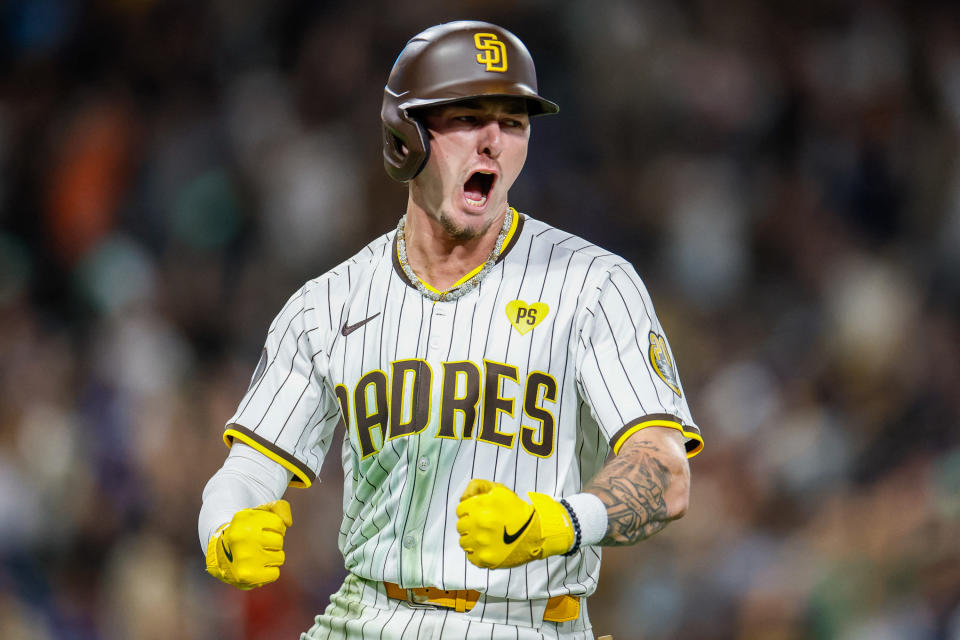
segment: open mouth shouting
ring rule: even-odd
[[[491,171],[482,170],[472,173],[463,186],[464,201],[472,208],[481,209],[486,205],[488,197],[497,179],[497,175]]]

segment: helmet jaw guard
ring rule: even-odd
[[[431,27],[410,40],[397,58],[385,88],[381,112],[384,162],[387,173],[400,183],[412,180],[423,168],[429,157],[429,136],[424,126],[411,111],[416,109],[447,104],[478,97],[518,97],[526,100],[529,116],[557,113],[559,109],[556,104],[538,95],[535,68],[528,50],[514,34],[493,24],[475,21],[459,21]]]
[[[383,137],[384,166],[387,172],[393,179],[402,182],[409,182],[423,169],[429,157],[429,136],[424,126],[417,120],[409,115],[406,109],[400,107],[398,99],[386,87],[381,114]]]

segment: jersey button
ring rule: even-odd
[[[410,549],[416,546],[416,538],[411,534],[404,536],[402,544],[405,548]]]
[[[430,468],[430,463],[429,459],[425,457],[421,457],[418,462],[417,466],[420,471],[426,471]]]

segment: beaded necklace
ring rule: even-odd
[[[454,301],[468,293],[478,286],[495,265],[503,247],[505,237],[512,224],[514,215],[512,209],[508,206],[504,219],[493,249],[480,271],[466,281],[442,292],[437,292],[430,289],[419,279],[408,263],[404,236],[406,215],[400,218],[397,228],[397,246],[398,260],[404,273],[410,282],[414,284],[423,296],[433,301]]]

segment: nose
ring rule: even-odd
[[[483,123],[479,130],[477,139],[478,153],[495,159],[502,153],[502,145],[500,125],[499,121],[494,118]]]

